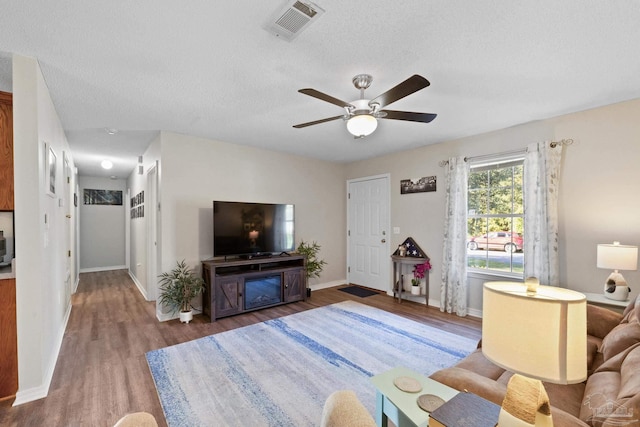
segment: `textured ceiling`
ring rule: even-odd
[[[517,2],[511,0],[363,1],[316,0],[326,12],[290,43],[262,29],[275,12],[287,3],[280,0],[219,2],[195,0],[188,3],[162,0],[92,2],[32,0],[0,2],[0,86],[10,84],[8,52],[37,58],[64,127],[81,175],[105,175],[96,165],[104,157],[114,158],[118,168],[105,174],[125,177],[135,166],[137,158],[160,129],[335,161],[351,161],[436,143],[620,101],[640,97],[640,5],[637,0],[549,0]],[[342,114],[341,108],[296,92],[308,86],[349,102],[360,97],[350,80],[358,73],[372,73],[374,80],[367,94],[370,99],[414,74],[422,74],[432,85],[393,104],[392,109],[439,114],[431,124],[382,120],[374,134],[362,140],[353,140],[340,120],[296,130],[291,125]],[[119,129],[118,135],[106,135],[105,128]]]

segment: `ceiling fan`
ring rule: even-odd
[[[377,129],[377,119],[389,119],[429,123],[437,116],[436,114],[411,112],[391,110],[382,110],[386,106],[430,85],[429,81],[420,75],[414,75],[382,94],[371,100],[365,98],[364,92],[370,85],[372,81],[372,76],[367,74],[357,74],[352,80],[355,87],[360,90],[360,99],[350,102],[346,102],[310,88],[300,89],[298,92],[308,95],[341,107],[345,109],[345,114],[305,123],[294,125],[293,128],[302,128],[339,119],[346,120],[348,131],[357,138],[363,138]]]

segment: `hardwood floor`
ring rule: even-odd
[[[154,414],[160,426],[165,426],[164,417],[145,358],[145,352],[220,332],[350,299],[464,336],[479,340],[481,333],[481,320],[471,317],[461,318],[455,315],[441,313],[438,309],[407,301],[400,303],[385,294],[362,298],[338,291],[338,287],[314,291],[308,301],[295,303],[221,319],[214,323],[209,323],[207,318],[198,314],[188,326],[177,321],[159,322],[155,316],[155,303],[144,300],[125,270],[81,274],[78,290],[72,297],[72,310],[47,398],[14,407],[0,407],[0,426],[112,426],[120,417],[129,412],[146,411]]]

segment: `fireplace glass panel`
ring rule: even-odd
[[[274,275],[256,278],[246,278],[245,281],[245,301],[244,299],[245,310],[266,306],[282,302],[281,293],[281,275]]]

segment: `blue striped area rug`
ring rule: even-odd
[[[471,352],[476,347],[476,341],[439,330],[351,300],[217,334],[185,343],[149,352],[146,356],[166,418],[168,426],[318,426],[325,400],[334,390],[353,389],[372,415],[375,409],[375,388],[369,378],[399,365],[427,375],[439,369],[450,366]]]

